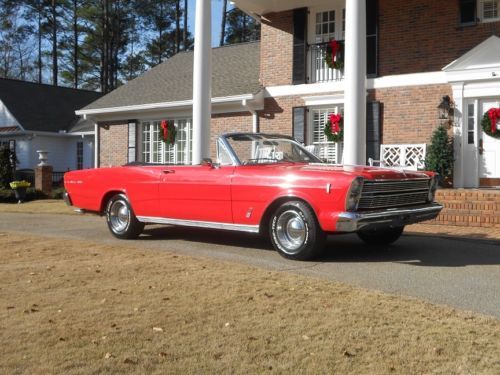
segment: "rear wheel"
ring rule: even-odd
[[[402,234],[404,230],[404,225],[399,227],[374,229],[364,230],[357,232],[358,237],[366,243],[372,245],[383,245],[390,244],[394,242],[399,239]]]
[[[108,201],[106,208],[106,218],[109,229],[114,236],[121,239],[130,239],[137,238],[142,232],[144,228],[144,223],[139,222],[136,217],[125,195],[123,194],[117,194]]]
[[[290,201],[284,203],[276,209],[271,218],[270,225],[270,238],[273,245],[278,252],[283,256],[290,259],[301,260],[308,260],[318,256],[323,249],[326,237],[326,235],[319,226],[314,213],[310,207],[301,201]]]

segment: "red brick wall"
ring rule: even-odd
[[[248,112],[242,112],[240,113],[232,113],[224,114],[212,115],[211,126],[211,158],[215,160],[216,156],[216,150],[215,146],[216,138],[220,135],[224,133],[233,132],[252,132],[252,115]]]
[[[276,98],[265,98],[265,105],[264,110],[259,112],[259,128],[260,132],[269,133],[277,133],[289,135],[292,135],[292,129],[293,113],[292,108],[296,106],[304,106],[304,100],[300,97],[278,97]]]
[[[480,23],[474,26],[459,27],[459,1],[446,1],[424,0],[415,1],[399,0],[379,0],[379,31],[378,35],[379,49],[379,61],[378,72],[379,76],[420,72],[438,71],[492,35],[500,35],[500,22]]]
[[[437,191],[436,197],[436,201],[444,205],[444,207],[439,216],[434,220],[426,223],[433,224],[437,224],[478,227],[491,227],[500,228],[500,191],[491,191],[466,189],[445,189]]]
[[[293,11],[286,11],[284,12],[266,14],[265,18],[268,20],[262,20],[261,29],[261,41],[260,78],[262,86],[288,85],[292,83],[293,40]]]
[[[99,165],[102,167],[117,166],[125,164],[128,162],[128,124],[123,124],[111,123],[109,124],[99,124]]]
[[[128,163],[128,124],[112,123],[110,124],[100,124],[99,129],[99,158],[101,167],[116,166]],[[212,115],[211,126],[211,157],[215,160],[215,140],[220,134],[230,132],[252,132],[252,115],[248,112],[232,113],[216,115]]]
[[[442,97],[446,95],[452,95],[452,91],[450,85],[430,85],[428,86],[405,87],[370,90],[368,98],[370,101],[374,100],[382,102],[382,143],[390,144],[395,143],[428,143],[431,137],[433,131],[439,124],[437,107],[441,101]]]

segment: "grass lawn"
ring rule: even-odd
[[[212,260],[177,255],[164,251],[91,244],[87,242],[31,236],[0,232],[0,373],[183,373],[275,373],[396,374],[444,373],[449,374],[500,374],[500,320],[464,312],[411,299],[363,290],[332,282]]]
[[[63,200],[59,199],[44,199],[40,200],[36,200],[22,203],[23,204],[11,203],[0,203],[0,212],[17,213],[39,213],[62,214],[75,214],[75,207],[71,207],[66,205]]]

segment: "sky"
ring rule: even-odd
[[[223,0],[212,0],[212,46],[219,46],[221,27]],[[194,37],[195,11],[195,5],[196,1],[206,1],[204,0],[188,0],[188,26],[189,30]],[[232,8],[228,0],[228,10]]]

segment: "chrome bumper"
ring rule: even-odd
[[[343,212],[339,214],[336,226],[336,231],[341,232],[354,232],[363,229],[370,229],[384,227],[393,227],[402,226],[419,222],[436,218],[444,206],[436,203],[402,208],[387,209],[374,211],[358,212]]]
[[[72,206],[73,205],[70,197],[68,193],[65,191],[63,194],[63,198],[64,202],[69,206]]]

